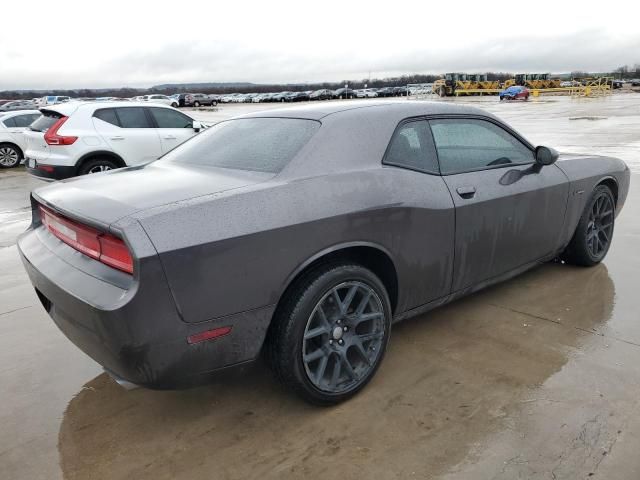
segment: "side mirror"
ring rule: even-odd
[[[198,132],[202,129],[202,125],[201,122],[197,121],[194,120],[192,124],[192,128],[197,132]]]
[[[536,163],[542,166],[552,165],[557,160],[559,156],[558,152],[554,149],[549,147],[543,146],[538,146],[535,151],[535,155]]]

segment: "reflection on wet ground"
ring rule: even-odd
[[[66,478],[123,478],[134,473],[136,478],[203,478],[214,469],[224,478],[278,478],[283,475],[300,476],[322,471],[325,478],[351,478],[364,474],[378,478],[403,478],[443,472],[459,461],[488,435],[512,427],[523,409],[554,400],[539,388],[572,357],[595,339],[587,333],[598,329],[611,318],[615,290],[605,265],[583,270],[550,263],[516,280],[397,326],[389,353],[378,376],[364,393],[345,405],[332,409],[317,409],[303,404],[276,386],[267,372],[257,366],[241,377],[229,378],[207,387],[181,392],[124,391],[105,375],[92,379],[69,404],[63,419],[59,439],[61,465]],[[564,298],[549,298],[558,290],[566,290]]]
[[[186,391],[166,392],[121,389],[61,334],[40,307],[18,260],[13,240],[28,221],[28,191],[34,183],[19,169],[0,173],[0,476],[4,479],[289,478],[311,477],[340,478],[555,479],[640,477],[640,368],[640,298],[638,294],[640,193],[633,187],[616,227],[614,244],[605,263],[590,270],[552,263],[450,305],[394,326],[389,352],[375,380],[349,403],[328,409],[311,408],[280,388],[260,364],[220,377],[210,385]],[[592,150],[611,155],[614,139],[627,138],[615,147],[640,164],[640,159],[626,128],[615,131],[626,120],[615,115],[617,100],[603,99],[603,109],[551,99],[529,104],[495,104],[476,99],[524,131],[529,138],[557,135],[558,142],[542,140],[551,146],[576,144],[571,128],[580,123],[605,130],[586,139]],[[558,129],[542,124],[545,105],[564,116],[550,120]],[[254,106],[239,106],[201,115],[229,115]],[[599,122],[568,121],[569,116],[607,116]]]

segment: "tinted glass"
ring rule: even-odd
[[[462,119],[450,120],[430,120],[434,140],[437,150],[441,173],[448,174],[476,170],[501,165],[509,164],[532,163],[534,159],[533,152],[516,138],[500,127],[488,121],[469,119]]]
[[[158,128],[192,128],[193,124],[193,120],[185,115],[179,112],[173,110],[161,108],[149,108],[157,124]]]
[[[116,109],[121,128],[152,128],[149,122],[144,108],[140,107],[124,107]]]
[[[17,126],[16,123],[15,118],[9,118],[1,122],[7,127],[12,128],[10,127],[15,127]]]
[[[30,125],[31,130],[36,131],[42,132],[46,132],[62,115],[56,112],[46,110],[42,112],[42,116],[35,121]]]
[[[119,122],[114,109],[108,108],[110,109],[104,109],[96,110],[92,116],[96,118],[113,125],[119,126]]]
[[[437,162],[435,158],[435,152],[429,127],[426,121],[413,121],[403,125],[397,130],[392,139],[384,159],[384,163],[415,169],[431,173],[438,173]]]
[[[14,117],[13,118],[16,127],[27,127],[31,125],[36,119],[40,117],[40,116],[39,112],[38,114],[29,114],[21,115]]]
[[[221,122],[169,153],[164,159],[171,161],[199,164],[216,167],[276,173],[282,170],[286,165],[307,142],[320,127],[320,123],[312,120],[277,118],[250,118]]]

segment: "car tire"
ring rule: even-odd
[[[178,108],[179,105],[175,102],[174,102],[170,105],[174,108]]]
[[[78,172],[79,175],[84,175],[103,172],[119,168],[117,164],[113,161],[109,159],[103,158],[96,158],[84,162],[79,169]]]
[[[0,146],[0,168],[13,168],[19,166],[23,157],[23,155],[19,148],[12,144],[6,143],[2,143]]]
[[[593,266],[601,262],[605,257],[610,247],[614,231],[615,217],[615,201],[610,188],[605,185],[599,185],[593,191],[587,203],[570,242],[561,256],[562,259],[572,264],[584,266]]]
[[[271,326],[265,348],[266,357],[277,379],[309,403],[324,406],[336,404],[346,400],[360,391],[373,377],[383,358],[389,339],[392,313],[388,294],[382,282],[374,273],[360,265],[349,263],[335,263],[322,265],[302,275],[288,291],[278,307]]]
[[[200,107],[200,102],[197,101],[193,103],[194,107]]]

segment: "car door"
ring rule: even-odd
[[[533,148],[494,120],[475,118],[450,118],[429,120],[437,152],[441,173],[454,201],[456,213],[455,256],[452,291],[457,291],[477,284],[547,256],[558,248],[568,197],[568,179],[556,165],[542,167],[535,162]]]
[[[193,127],[193,119],[182,113],[170,108],[148,107],[155,124],[161,143],[162,152],[166,153],[190,138],[197,133]]]
[[[93,113],[93,122],[96,130],[113,151],[121,157],[127,165],[133,165],[145,163],[156,159],[162,154],[161,145],[159,136],[150,116],[144,107],[119,107],[98,109]]]
[[[12,139],[21,149],[24,153],[26,150],[26,140],[25,133],[30,124],[42,115],[37,111],[33,113],[27,113],[13,116],[10,118],[3,121],[9,134]]]
[[[405,273],[410,288],[406,289],[405,309],[414,308],[450,294],[454,259],[455,227],[455,208],[447,187],[440,176],[436,154],[429,126],[425,119],[407,119],[397,127],[387,149],[382,163],[389,168],[401,168],[402,171],[393,171],[394,188],[406,195],[406,202],[401,206],[407,221],[395,236],[395,250],[400,253],[396,260],[406,268]]]

